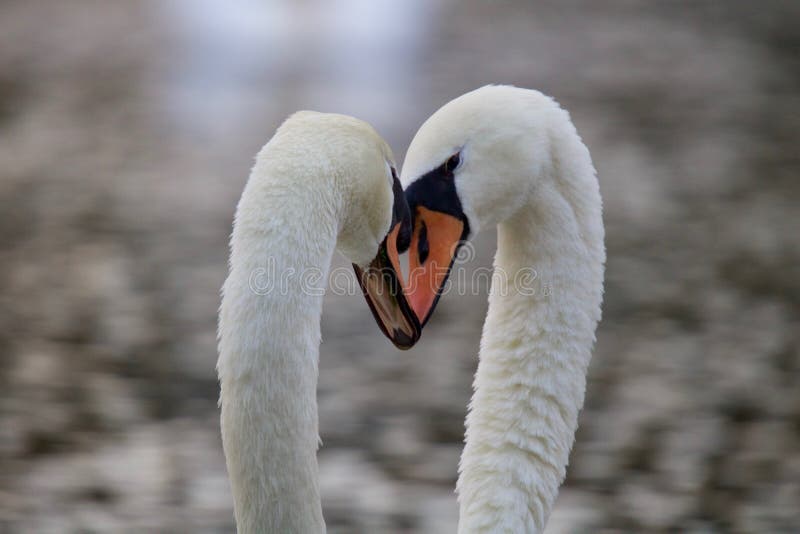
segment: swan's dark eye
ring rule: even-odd
[[[457,168],[460,163],[460,153],[455,153],[447,159],[444,165],[444,170],[447,172],[453,172]]]

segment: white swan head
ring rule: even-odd
[[[278,129],[259,157],[267,157],[277,166],[284,168],[283,175],[309,182],[312,194],[324,187],[336,191],[342,199],[336,248],[353,263],[365,267],[375,256],[382,241],[389,231],[395,202],[393,191],[393,177],[394,159],[390,148],[375,130],[367,123],[349,116],[311,111],[300,111],[290,116]]]
[[[454,99],[439,109],[420,127],[408,149],[401,176],[414,223],[409,262],[411,273],[409,300],[423,326],[432,312],[460,244],[476,234],[479,228],[503,223],[524,208],[549,199],[540,193],[543,185],[550,185],[563,189],[578,188],[583,184],[563,183],[573,179],[572,175],[557,172],[558,160],[553,155],[553,145],[565,138],[578,138],[567,113],[552,99],[537,91],[509,86],[485,86]],[[575,156],[586,161],[593,178],[593,169],[585,147],[578,142],[583,152]]]
[[[259,156],[259,160],[269,160],[269,174],[287,176],[307,182],[299,185],[308,197],[328,197],[322,192],[334,191],[328,202],[336,205],[338,225],[336,243],[336,249],[352,262],[366,299],[382,331],[400,348],[409,348],[418,340],[420,328],[403,295],[397,247],[407,248],[410,237],[410,214],[395,168],[393,155],[388,145],[369,124],[349,116],[301,110],[284,122]],[[314,216],[298,224],[313,224]]]

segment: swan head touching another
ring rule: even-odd
[[[450,102],[435,112],[420,128],[411,143],[403,166],[403,182],[415,182],[406,194],[413,201],[435,195],[423,194],[426,187],[430,189],[434,183],[451,185],[452,203],[460,201],[464,223],[469,225],[468,232],[473,235],[482,227],[491,226],[503,221],[525,205],[538,180],[542,178],[541,169],[547,160],[544,156],[549,147],[545,139],[547,125],[541,123],[548,118],[537,113],[534,120],[527,112],[541,109],[550,100],[540,93],[508,86],[488,86],[466,94]],[[529,173],[521,173],[520,169],[528,169]]]
[[[400,349],[414,345],[421,328],[403,294],[396,246],[407,247],[410,234],[409,212],[389,147],[368,124],[347,116],[300,111],[286,120],[259,153],[237,207],[231,241],[229,273],[223,287],[218,330],[221,431],[239,533],[277,532],[322,533],[325,529],[319,493],[317,451],[319,447],[317,385],[322,303],[331,259],[336,249],[351,260],[366,298],[381,329]]]
[[[486,86],[454,99],[435,112],[419,129],[408,149],[401,176],[414,223],[409,253],[408,300],[423,327],[434,311],[461,246],[482,228],[497,226],[497,243],[487,316],[483,328],[473,394],[466,422],[466,436],[457,485],[460,534],[492,532],[538,533],[544,529],[566,469],[584,399],[587,372],[601,309],[605,255],[601,197],[593,163],[567,112],[553,100],[537,91],[507,86]]]
[[[349,116],[311,111],[298,111],[286,120],[263,150],[263,154],[291,171],[285,174],[319,189],[330,188],[339,201],[338,214],[339,224],[336,245],[337,250],[357,266],[367,267],[378,254],[379,248],[387,243],[386,237],[395,226],[408,228],[408,206],[397,193],[398,182],[392,150],[378,133],[367,123]]]
[[[562,221],[577,233],[572,235],[594,250],[601,265],[604,260],[603,231],[598,184],[588,150],[581,141],[567,113],[551,98],[537,91],[510,86],[489,85],[465,94],[444,105],[425,121],[413,138],[404,161],[401,178],[414,222],[410,259],[411,282],[407,295],[422,325],[430,318],[459,246],[485,228],[505,223],[521,213],[539,213],[541,223],[553,226]],[[561,237],[540,235],[563,241]]]
[[[397,173],[391,148],[368,123],[345,115],[307,111],[297,112],[283,124],[269,144],[283,145],[291,151],[302,150],[307,151],[305,161],[317,166],[316,179],[329,180],[341,199],[336,249],[352,262],[359,283],[369,306],[381,330],[399,348],[404,350],[413,346],[419,338],[421,329],[404,296],[398,248],[402,250],[408,247],[411,232],[410,213]],[[303,174],[306,178],[315,173],[305,168]]]
[[[407,349],[419,339],[420,328],[403,295],[397,251],[398,246],[406,248],[410,235],[410,215],[396,172],[392,151],[378,133],[367,123],[349,116],[301,110],[289,117],[259,153],[238,207],[231,244],[231,265],[252,266],[252,262],[239,257],[292,258],[304,266],[318,267],[310,260],[320,246],[333,239],[337,250],[352,263],[367,301],[382,331],[399,348]],[[299,265],[286,265],[293,270]]]

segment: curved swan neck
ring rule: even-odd
[[[257,164],[238,206],[231,244],[230,274],[224,285],[219,328],[219,375],[222,436],[233,496],[238,531],[243,533],[266,532],[293,532],[316,533],[325,531],[319,495],[316,452],[319,444],[316,394],[323,290],[336,240],[339,214],[337,192],[320,189],[311,194],[287,190],[308,183],[287,175],[285,180]]]
[[[541,181],[534,201],[498,227],[498,248],[495,259],[495,273],[481,345],[480,360],[474,383],[475,390],[467,420],[466,444],[461,460],[457,489],[460,503],[459,533],[498,532],[541,532],[545,526],[566,469],[584,397],[587,370],[600,310],[605,253],[598,186],[588,153],[573,130],[554,148],[550,179]]]

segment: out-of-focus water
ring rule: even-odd
[[[566,106],[592,153],[604,194],[608,253],[606,300],[577,440],[548,532],[643,531],[794,532],[800,525],[800,239],[798,131],[800,126],[800,5],[788,2],[654,2],[309,1],[55,2],[6,0],[0,11],[0,532],[232,531],[232,505],[218,436],[215,325],[233,210],[256,152],[288,114],[301,108],[348,113],[371,122],[391,143],[399,164],[415,130],[430,113],[452,98],[486,83],[512,83],[545,91]],[[319,389],[323,502],[330,532],[453,532],[458,515],[453,492],[486,295],[451,295],[443,299],[420,344],[401,354],[382,338],[360,296],[326,296]],[[478,238],[473,268],[490,266],[494,237],[488,230]]]

